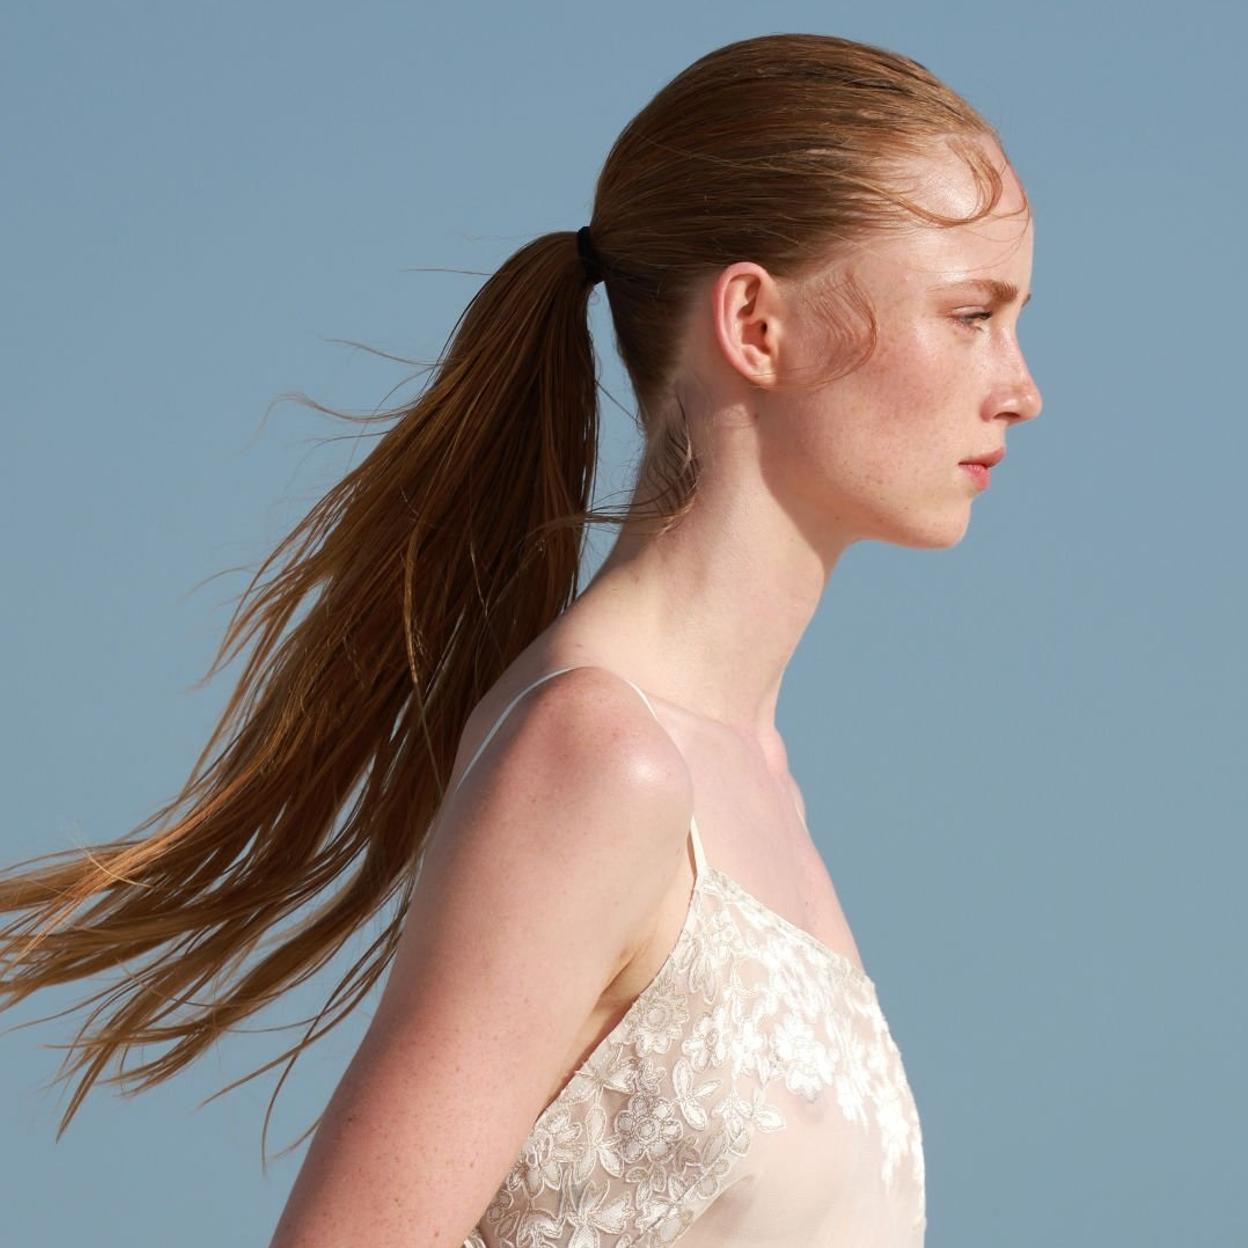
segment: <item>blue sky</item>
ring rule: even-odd
[[[196,692],[245,576],[211,574],[257,561],[360,452],[333,422],[277,397],[292,390],[359,412],[387,402],[408,371],[350,347],[356,341],[411,358],[433,358],[480,279],[530,236],[583,224],[600,164],[620,128],[657,88],[703,52],[738,38],[786,29],[841,34],[898,49],[935,70],[997,124],[1036,209],[1034,292],[1020,332],[1046,408],[1019,430],[959,546],[939,553],[864,544],[846,554],[788,672],[779,718],[811,822],[903,1053],[925,1126],[930,1248],[1227,1244],[1241,1234],[1244,1001],[1235,953],[1243,947],[1245,676],[1243,334],[1244,8],[1205,0],[1182,7],[999,3],[577,5],[11,4],[0,59],[5,297],[3,304],[3,753],[10,814],[0,834],[4,862],[124,835],[177,790],[226,702],[230,674]],[[66,1091],[43,1092],[73,1031],[70,1018],[11,1030],[82,997],[75,987],[0,1014],[0,1142],[6,1242],[24,1245],[267,1244],[303,1149],[259,1170],[259,1131],[276,1071],[198,1110],[202,1098],[271,1057],[298,1032],[234,1036],[173,1082],[129,1100],[97,1088],[59,1144],[52,1141]],[[303,1057],[278,1098],[269,1148],[291,1142],[320,1111],[367,1025],[362,1011]],[[634,448],[627,420],[606,408],[601,489],[618,488]],[[337,976],[322,976],[250,1025],[289,1023],[313,1013]],[[600,294],[591,311],[607,389],[626,394]]]

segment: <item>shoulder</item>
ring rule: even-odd
[[[439,813],[424,849],[406,925],[405,944],[422,948],[436,966],[454,957],[463,969],[474,951],[491,948],[495,968],[515,958],[555,959],[573,949],[600,991],[648,937],[657,914],[683,868],[693,803],[692,780],[676,745],[628,681],[602,668],[580,667],[557,674],[526,690],[501,722],[497,718],[517,693],[500,689],[479,708],[493,712],[467,729],[460,753],[476,759]],[[495,724],[497,728],[478,756],[477,749]]]
[[[503,808],[565,804],[574,810],[596,811],[615,802],[626,801],[639,816],[650,810],[661,815],[659,825],[688,820],[692,812],[692,778],[677,746],[631,683],[605,668],[583,665],[550,676],[534,686],[499,691],[483,700],[466,725],[461,751],[467,768],[450,799],[463,818],[471,808],[487,814]]]

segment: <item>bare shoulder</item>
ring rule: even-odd
[[[651,932],[654,916],[682,866],[693,801],[692,778],[678,748],[629,682],[600,667],[580,666],[558,673],[527,690],[498,723],[498,718],[514,693],[482,703],[487,714],[467,728],[461,754],[474,760],[440,811],[409,916],[412,944],[423,925],[437,925],[443,915],[464,915],[470,902],[455,893],[464,888],[499,921],[516,909],[546,901],[545,923],[600,912],[621,939],[616,968],[625,965]],[[582,901],[558,908],[553,891],[577,891]],[[478,757],[477,750],[496,723],[497,728]]]
[[[596,807],[623,798],[633,804],[653,803],[658,809],[692,807],[692,781],[678,747],[627,680],[601,667],[582,665],[558,673],[527,689],[499,722],[511,699],[486,698],[467,725],[461,751],[472,763],[443,808],[450,824],[471,818],[471,810],[488,814],[563,798],[573,807]],[[641,819],[633,835],[645,839],[655,822]],[[494,730],[480,756],[474,757],[490,730]],[[585,835],[595,836],[593,826],[584,828]]]

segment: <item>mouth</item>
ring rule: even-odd
[[[1005,455],[1005,450],[1003,447],[983,455],[961,461],[959,462],[966,465],[977,465],[987,468],[991,468],[1001,461]]]

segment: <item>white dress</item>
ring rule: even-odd
[[[678,1241],[685,1248],[921,1248],[926,1226],[923,1147],[915,1102],[871,979],[858,965],[769,908],[705,859],[695,820],[689,828],[697,874],[685,923],[660,970],[535,1122],[515,1161],[463,1248],[653,1248]],[[546,673],[517,694],[487,734],[463,774],[471,768],[499,725],[524,693],[567,667]],[[644,691],[633,685],[654,715]]]

